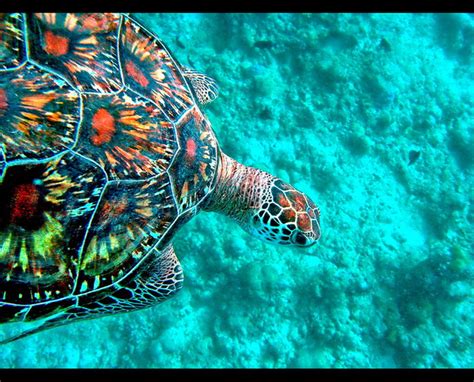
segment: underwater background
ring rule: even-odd
[[[136,16],[163,40],[180,62],[214,77],[220,86],[220,97],[204,109],[212,124],[223,150],[234,159],[277,175],[309,195],[321,208],[322,236],[318,244],[308,249],[280,247],[251,238],[231,220],[214,213],[201,213],[177,234],[174,243],[185,273],[184,287],[173,299],[146,310],[67,325],[0,347],[0,368],[37,367],[207,368],[260,367],[266,368],[431,367],[474,367],[474,239],[473,183],[474,157],[474,15],[460,14],[169,14],[137,14]],[[1,339],[19,330],[21,324],[0,325]]]

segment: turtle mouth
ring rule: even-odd
[[[302,232],[298,230],[294,231],[290,238],[291,242],[295,245],[301,247],[309,247],[316,243],[316,242],[317,241],[312,239]]]

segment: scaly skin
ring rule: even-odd
[[[280,179],[258,169],[246,166],[234,160],[221,151],[220,156],[216,186],[214,191],[203,210],[219,212],[237,221],[244,230],[262,240],[282,245],[311,246],[320,238],[319,208],[305,195]]]

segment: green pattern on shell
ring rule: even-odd
[[[114,286],[135,274],[169,243],[176,231],[198,212],[199,205],[209,192],[214,180],[218,147],[211,127],[199,109],[179,66],[159,39],[129,17],[117,14],[14,14],[0,16],[0,176],[0,195],[6,206],[0,217],[0,321],[29,320],[68,310],[81,299],[92,305],[97,292],[105,300]],[[175,264],[170,253],[169,264]]]

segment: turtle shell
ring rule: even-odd
[[[19,319],[27,307],[96,291],[111,285],[137,269],[153,249],[163,249],[178,229],[198,211],[201,202],[211,190],[215,176],[218,146],[209,123],[200,110],[180,67],[160,40],[130,17],[118,14],[4,14],[0,15],[0,195],[3,205],[0,216],[0,303],[3,321]],[[2,314],[10,308],[12,315]]]

